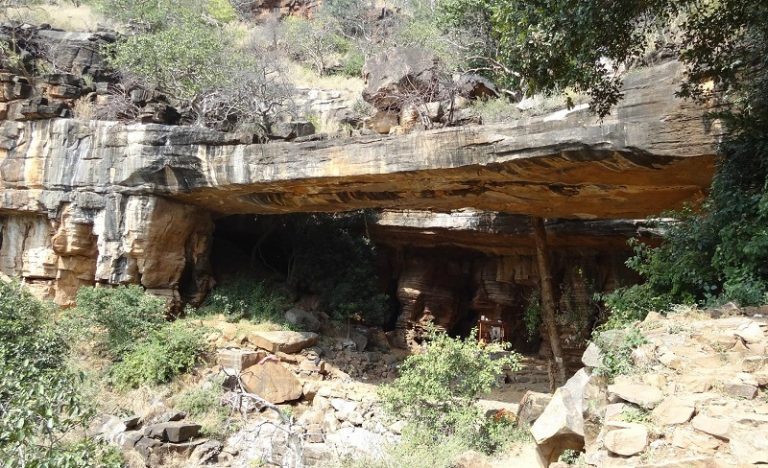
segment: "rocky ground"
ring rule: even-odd
[[[225,436],[211,437],[203,432],[204,424],[174,407],[174,394],[153,397],[142,407],[143,414],[123,416],[104,414],[93,427],[92,432],[123,448],[134,466],[190,466],[251,467],[256,462],[271,466],[338,466],[348,458],[378,458],[398,441],[406,421],[392,420],[385,415],[377,395],[378,386],[396,377],[398,366],[408,353],[389,346],[385,335],[380,330],[358,326],[342,330],[324,325],[320,333],[271,330],[245,322],[229,323],[219,316],[201,320],[211,331],[207,339],[217,350],[215,360],[185,387],[210,388],[224,380],[220,405],[231,407],[235,430]],[[531,389],[546,391],[548,384],[547,364],[539,358],[525,357],[523,371],[503,376],[500,387],[478,403],[489,414],[517,415],[520,397]],[[529,391],[521,418],[529,420],[542,411],[548,395]],[[534,461],[533,445],[508,455],[505,462],[486,460],[479,454],[467,454],[469,460],[480,458],[493,466],[505,466],[511,456]],[[307,313],[297,309],[286,314],[306,327]]]
[[[647,341],[630,354],[633,367],[629,375],[620,375],[611,381],[597,372],[610,354],[593,345],[584,355],[584,367],[556,392],[550,404],[531,429],[543,459],[554,462],[564,449],[585,450],[572,465],[561,462],[555,466],[689,467],[764,466],[768,463],[768,373],[765,350],[768,343],[765,333],[768,323],[763,309],[740,310],[736,306],[706,311],[690,310],[665,317],[652,313],[636,327]],[[627,332],[615,333],[614,340],[626,340]]]

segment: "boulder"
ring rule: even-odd
[[[753,400],[756,396],[758,391],[758,387],[749,383],[745,383],[739,379],[736,380],[730,381],[724,384],[723,388],[724,392],[731,396]]]
[[[693,402],[674,396],[669,396],[662,401],[653,411],[652,415],[655,422],[660,425],[667,425],[682,424],[688,422],[695,412],[695,406]]]
[[[518,423],[521,424],[531,425],[539,418],[552,399],[552,395],[548,393],[541,393],[528,390],[523,396],[518,406],[517,419]]]
[[[237,374],[243,370],[256,364],[267,355],[265,352],[260,350],[256,351],[236,348],[218,349],[218,363],[228,374]]]
[[[315,127],[311,122],[305,121],[293,121],[289,122],[280,122],[273,125],[272,126],[269,133],[269,137],[273,139],[291,140],[297,138],[312,135],[315,133]]]
[[[269,331],[265,332],[253,332],[248,335],[248,341],[258,347],[273,353],[282,352],[292,354],[300,351],[317,343],[319,337],[316,333],[308,332],[282,331]]]
[[[195,447],[189,459],[189,465],[194,466],[208,464],[214,462],[222,451],[224,445],[220,442],[215,440],[209,440]]]
[[[453,458],[450,464],[450,468],[493,468],[493,465],[487,456],[479,452],[472,450],[462,452],[462,453]]]
[[[491,80],[476,74],[462,74],[455,83],[457,93],[462,96],[469,99],[479,99],[498,98],[500,95],[496,86]]]
[[[149,426],[144,429],[144,436],[150,438],[156,439],[168,442],[178,443],[187,441],[199,434],[201,427],[199,424],[177,421],[157,424]]]
[[[279,362],[272,360],[268,360],[259,364],[249,367],[242,372],[241,379],[246,390],[264,399],[273,404],[277,404],[298,399],[302,394],[302,385],[292,372]]]
[[[294,308],[288,310],[285,314],[285,321],[293,325],[302,330],[310,332],[318,332],[321,327],[321,321],[313,314],[304,310],[304,309],[294,307]]]
[[[719,438],[727,440],[728,441],[731,423],[727,420],[699,414],[692,421],[692,425],[694,429]]]
[[[583,412],[584,404],[583,400],[584,390],[589,381],[589,375],[585,369],[581,369],[555,392],[550,402],[531,428],[531,432],[538,447],[539,456],[546,463],[556,462],[563,451],[567,449],[581,450],[584,445],[584,427]]]
[[[598,345],[594,343],[590,342],[587,348],[583,354],[581,359],[583,364],[588,367],[592,368],[596,368],[602,365],[602,352]]]
[[[736,330],[734,334],[743,340],[747,343],[756,343],[760,342],[765,339],[764,334],[759,324],[753,321],[750,321],[740,325]]]
[[[643,425],[637,424],[626,424],[627,427],[611,430],[605,435],[604,442],[606,448],[612,453],[623,456],[630,456],[635,455],[643,451],[648,444],[648,431]]]
[[[394,110],[399,111],[403,104],[414,96],[428,94],[435,97],[439,91],[439,74],[437,69],[439,62],[433,52],[425,48],[415,47],[395,47],[382,52],[368,59],[364,65],[363,72],[366,83],[366,87],[363,92],[363,99],[380,110]]]
[[[672,445],[681,448],[688,450],[692,449],[698,451],[707,453],[712,452],[718,448],[720,444],[719,440],[707,434],[690,429],[690,427],[686,425],[687,426],[678,426],[673,433],[672,440]]]
[[[655,386],[641,384],[623,383],[618,383],[608,386],[608,390],[609,394],[627,402],[633,403],[646,409],[653,409],[661,402],[664,397],[663,393]]]
[[[733,456],[741,463],[763,464],[768,462],[768,425],[762,425],[758,427],[754,427],[749,425],[738,424],[733,426],[730,431],[730,438],[729,447]]]

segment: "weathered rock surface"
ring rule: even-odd
[[[273,404],[277,404],[298,399],[302,396],[302,385],[292,372],[275,360],[268,360],[243,370],[241,377],[244,386],[247,391],[263,398]]]
[[[637,424],[627,424],[606,433],[604,441],[605,447],[612,453],[623,456],[631,456],[641,452],[645,449],[648,443],[648,431],[644,426]]]
[[[316,333],[308,332],[280,331],[271,331],[269,332],[254,332],[249,335],[248,340],[257,347],[261,348],[273,353],[281,352],[286,353],[296,353],[317,343],[319,337]]]
[[[585,459],[588,465],[611,467],[679,467],[751,466],[768,462],[768,404],[754,395],[764,396],[768,380],[763,378],[763,348],[768,340],[764,332],[767,325],[765,307],[749,309],[736,309],[724,314],[722,310],[690,310],[665,316],[655,315],[641,323],[634,324],[648,342],[643,347],[649,358],[627,375],[615,376],[613,385],[595,381],[600,388],[586,385],[583,402]],[[751,386],[750,394],[746,396],[734,391],[733,385]],[[680,365],[671,367],[660,357],[673,354]],[[607,339],[621,339],[622,334],[613,332]],[[605,406],[605,395],[618,402]],[[575,411],[580,404],[573,402],[573,407],[562,412]],[[746,346],[747,336],[752,341],[753,348]]]
[[[99,282],[114,284],[136,282],[173,300],[200,298],[210,286],[207,264],[212,227],[211,214],[314,212],[377,208],[444,210],[470,208],[555,218],[612,218],[643,217],[700,198],[709,183],[714,165],[715,129],[704,124],[703,109],[671,97],[681,74],[678,64],[670,63],[628,77],[625,101],[603,122],[584,112],[574,112],[498,126],[449,128],[402,136],[313,141],[298,143],[243,144],[238,136],[198,128],[57,119],[31,114],[17,121],[10,110],[0,126],[0,207],[3,241],[0,251],[0,272],[26,278],[41,294],[67,305],[79,286]],[[24,83],[11,77],[3,92],[14,97],[25,92]],[[87,60],[74,58],[69,66],[81,71]],[[68,79],[52,78],[54,87],[67,85]],[[91,60],[87,67],[101,67]]]
[[[565,449],[583,449],[584,441],[583,399],[585,387],[589,380],[589,376],[585,370],[580,370],[561,387],[555,393],[544,411],[531,428],[531,432],[537,445],[541,459],[546,463],[555,462]]]

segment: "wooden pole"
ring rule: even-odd
[[[557,326],[556,319],[554,291],[550,266],[550,261],[545,229],[543,219],[535,216],[531,221],[536,248],[541,298],[541,316],[547,332],[557,374],[557,386],[563,385],[566,380],[566,371],[563,357],[559,331]]]

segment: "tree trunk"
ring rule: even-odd
[[[556,321],[555,302],[550,265],[550,261],[543,219],[536,217],[531,220],[535,242],[540,284],[541,300],[541,317],[548,334],[551,349],[556,368],[557,386],[563,385],[566,380],[566,371],[563,358],[559,332]]]

